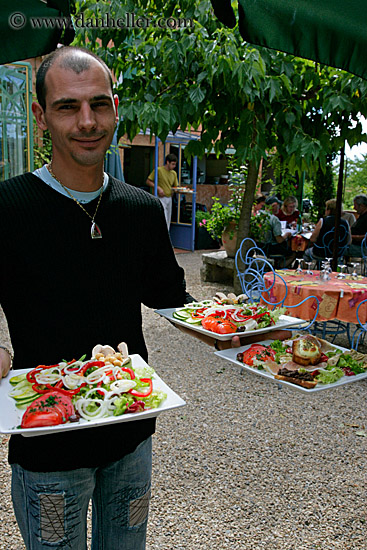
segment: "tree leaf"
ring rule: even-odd
[[[190,88],[189,92],[189,96],[192,103],[196,105],[200,103],[204,100],[205,96],[205,92],[204,92],[199,86]]]

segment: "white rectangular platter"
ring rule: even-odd
[[[124,422],[143,420],[147,418],[158,416],[160,413],[174,409],[186,405],[185,401],[181,398],[156,374],[153,376],[153,390],[161,390],[167,394],[167,398],[162,402],[158,408],[148,410],[141,412],[125,414],[120,416],[101,418],[90,421],[82,419],[74,423],[67,423],[55,426],[25,429],[18,428],[25,409],[17,409],[15,400],[8,396],[13,387],[8,380],[13,376],[27,372],[33,369],[23,369],[10,372],[6,378],[1,380],[0,387],[0,433],[7,434],[21,434],[27,437],[36,436],[94,427]],[[131,357],[133,366],[147,366],[147,364],[140,355],[132,354]]]
[[[307,393],[314,393],[329,389],[333,389],[344,385],[353,383],[367,378],[367,372],[355,375],[356,376],[345,376],[334,383],[328,384],[319,384],[314,388],[308,389],[290,382],[276,379],[272,374],[264,370],[259,370],[243,363],[237,360],[237,354],[246,350],[252,345],[248,345],[237,348],[233,348],[221,351],[216,351],[215,354],[222,358],[235,364],[250,373],[267,379],[273,382],[284,385],[296,390]],[[265,340],[257,344],[268,345],[274,340]],[[349,351],[345,348],[335,345],[334,347],[343,351]]]
[[[293,326],[299,325],[303,323],[309,323],[302,319],[283,315],[281,315],[278,322],[274,325],[268,327],[240,332],[225,334],[218,334],[203,328],[201,325],[191,324],[173,317],[173,313],[176,308],[170,308],[157,310],[154,312],[178,325],[180,325],[219,340],[224,341],[231,340],[233,336],[243,336],[253,334],[257,334],[266,333],[270,331],[277,330],[287,329]]]

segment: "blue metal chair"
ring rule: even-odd
[[[341,320],[335,320],[315,322],[311,331],[313,335],[318,336],[324,340],[327,336],[328,341],[332,336],[331,343],[333,343],[336,337],[342,334],[346,334],[348,339],[349,344],[351,347],[350,323],[343,323]]]
[[[366,277],[367,271],[367,232],[364,238],[361,243],[361,256],[362,260],[361,265],[361,274]]]
[[[339,320],[333,320],[329,321],[323,321],[315,322],[312,331],[313,334],[319,336],[324,339],[327,337],[332,337],[332,343],[339,334],[347,334],[349,344],[351,344],[350,335],[349,323],[344,323]],[[323,237],[324,257],[323,259],[315,257],[319,269],[324,258],[331,258],[333,257],[334,235],[334,228],[326,233]],[[349,231],[342,224],[339,229],[339,236],[337,254],[338,252],[338,259],[342,260],[345,256],[348,245],[348,241]]]
[[[317,268],[320,269],[321,262],[328,258],[333,258],[334,236],[334,228],[324,234],[322,241],[324,252],[323,257],[313,254],[314,258],[317,263]],[[346,250],[348,246],[348,237],[349,233],[345,226],[341,225],[339,229],[338,247],[337,251],[338,255],[338,260],[344,257]]]
[[[313,319],[306,325],[302,324],[291,329],[293,330],[309,330],[315,321],[319,310],[319,303],[317,297],[313,296],[309,296],[296,305],[290,306],[284,304],[288,294],[288,288],[286,282],[283,277],[276,272],[273,267],[266,258],[262,250],[255,245],[251,247],[246,251],[246,247],[251,243],[245,243],[246,239],[241,243],[235,257],[235,262],[237,274],[243,293],[248,296],[249,301],[259,303],[261,300],[272,308],[285,306],[289,309],[298,307],[309,299],[316,300],[317,305]],[[281,298],[277,301],[272,294],[272,290],[275,284],[280,282],[283,285],[284,291]],[[271,277],[270,284],[266,285],[264,277],[265,272]],[[257,255],[258,251],[264,255]]]
[[[348,257],[348,267],[350,267],[350,260],[353,258],[361,258],[361,273],[364,277],[365,276],[367,275],[367,232],[361,243],[361,252],[360,256],[352,256]],[[348,253],[346,253],[346,256],[348,256]]]
[[[351,345],[352,349],[358,350],[359,343],[363,343],[367,332],[367,323],[362,323],[359,316],[359,311],[361,306],[367,302],[367,298],[366,300],[361,301],[357,307],[356,314],[358,322],[358,326],[357,327],[354,331],[352,337],[352,341]]]

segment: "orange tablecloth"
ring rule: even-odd
[[[309,296],[316,296],[319,302],[319,311],[317,321],[324,321],[336,319],[346,322],[357,323],[356,310],[361,301],[367,299],[367,278],[360,278],[353,280],[350,275],[345,279],[336,279],[337,273],[332,272],[330,281],[323,281],[319,279],[319,271],[313,271],[313,275],[309,275],[304,272],[300,274],[293,270],[278,270],[277,273],[287,282],[288,294],[285,301],[285,305],[294,306]],[[297,308],[292,308],[289,314],[308,320],[313,319],[317,305],[314,300],[309,300]],[[270,301],[278,301],[285,295],[284,284],[278,277],[276,282],[270,293]],[[359,316],[362,323],[367,323],[367,302],[359,309]],[[269,287],[274,278],[271,272],[265,275],[266,286]]]

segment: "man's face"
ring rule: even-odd
[[[170,161],[172,162],[167,162],[167,166],[168,170],[174,170],[176,168],[177,162],[175,161]]]
[[[72,70],[60,67],[57,63],[49,69],[46,75],[46,107],[45,112],[37,102],[32,107],[39,126],[42,130],[49,129],[52,138],[53,150],[53,162],[61,166],[70,167],[70,163],[75,163],[81,166],[91,166],[103,164],[104,156],[112,140],[116,123],[116,118],[112,92],[107,74],[101,65],[91,58],[90,68],[78,74]]]
[[[259,203],[254,205],[254,211],[257,212],[263,209],[264,209],[265,205],[265,201]]]
[[[271,205],[271,211],[273,215],[277,215],[279,212],[280,208],[278,203],[277,202],[273,202]]]
[[[366,206],[362,204],[358,204],[355,200],[354,202],[354,208],[358,215],[360,215],[367,211],[367,206]]]

